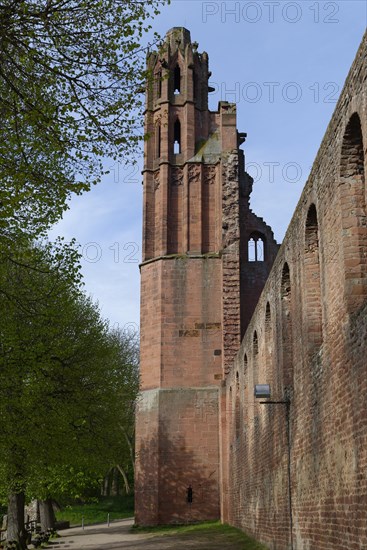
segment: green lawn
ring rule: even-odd
[[[84,525],[107,522],[107,515],[110,514],[110,521],[134,516],[134,497],[132,496],[116,497],[109,497],[101,498],[98,503],[67,506],[59,512],[56,513],[57,520],[69,521],[71,526],[82,524],[82,517],[84,517]]]
[[[207,522],[194,525],[172,526],[162,526],[149,528],[141,527],[133,528],[133,532],[150,532],[159,535],[177,535],[182,536],[183,541],[186,536],[194,535],[198,537],[198,541],[202,537],[212,541],[211,549],[215,550],[220,547],[227,548],[229,543],[237,550],[267,550],[267,547],[261,544],[245,534],[240,530],[225,524],[224,525],[219,522]]]

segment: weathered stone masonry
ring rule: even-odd
[[[136,430],[136,520],[140,525],[220,518],[220,405],[221,384],[237,353],[245,326],[243,311],[250,317],[268,274],[278,248],[271,231],[248,207],[252,181],[244,171],[244,156],[239,147],[245,136],[237,133],[235,105],[220,101],[217,112],[208,111],[208,54],[198,53],[187,29],[177,28],[168,32],[165,51],[148,55],[148,67],[155,76],[155,84],[147,89],[145,131],[152,137],[146,142],[144,170],[143,259],[141,270],[141,396],[138,406]],[[243,238],[255,243],[262,255],[260,276],[256,280],[242,276],[249,260],[247,246]],[[187,503],[187,490],[190,485],[193,491],[193,503]],[[243,218],[251,221],[251,234],[247,234],[250,226],[242,227],[240,222]],[[240,302],[243,294],[248,301],[251,312]]]
[[[246,135],[237,132],[235,106],[221,101],[216,112],[208,111],[208,54],[199,54],[186,29],[176,28],[168,32],[165,52],[148,56],[148,66],[156,76],[156,84],[147,91],[146,130],[152,137],[145,143],[143,261],[141,268],[141,396],[137,410],[136,467],[136,522],[140,524],[172,523],[219,518],[251,533],[274,550],[350,550],[367,548],[367,224],[366,199],[367,93],[367,37],[362,42],[279,253],[270,228],[249,209],[252,180],[245,171],[245,156],[240,147]],[[290,444],[288,448],[286,405],[263,405],[253,398],[256,383],[270,383],[273,400],[290,400]],[[187,503],[187,487],[193,487],[193,504]],[[288,449],[290,453],[290,488],[288,482]]]

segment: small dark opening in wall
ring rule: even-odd
[[[177,119],[174,125],[174,154],[180,154],[181,152],[181,125],[179,120]]]
[[[162,92],[162,73],[160,70],[157,74],[157,97],[158,99],[161,98]]]
[[[258,338],[256,330],[254,331],[253,340],[253,349],[254,355],[257,355],[258,353]]]
[[[265,322],[265,331],[268,332],[270,331],[271,327],[271,311],[269,302],[268,301],[266,305]]]

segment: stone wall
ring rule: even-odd
[[[365,36],[351,69],[296,210],[223,389],[225,400],[222,410],[222,492],[222,519],[251,533],[274,550],[342,550],[363,549],[367,547],[366,507],[367,503],[367,301],[367,218],[366,214],[367,76],[367,40]],[[253,388],[256,383],[270,383],[273,400],[290,400],[290,443],[288,447],[286,404],[262,404],[254,398]],[[288,448],[290,453],[290,492],[288,484]]]

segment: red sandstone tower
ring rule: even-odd
[[[239,347],[241,336],[256,304],[278,248],[269,227],[248,208],[252,181],[244,171],[244,156],[239,147],[245,136],[237,133],[235,105],[220,101],[217,112],[208,111],[208,54],[197,52],[197,44],[191,42],[189,30],[175,27],[168,32],[163,53],[150,53],[147,66],[155,76],[155,84],[147,89],[145,131],[149,138],[145,145],[144,194],[143,258],[141,269],[141,397],[138,404],[136,430],[136,524],[146,525],[214,519],[220,518],[220,497],[224,490],[220,464],[220,397],[222,381]]]

